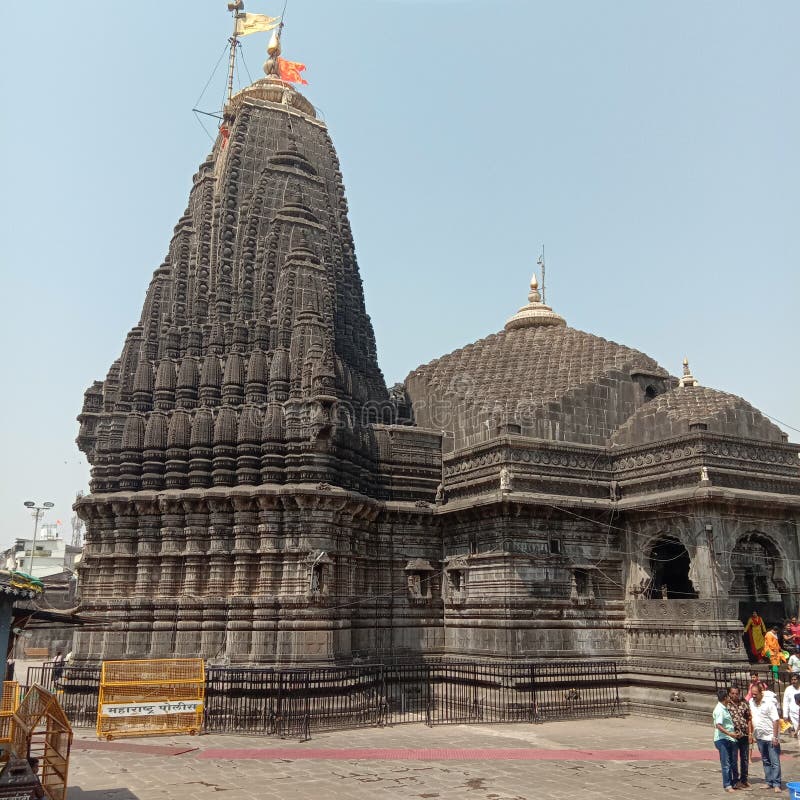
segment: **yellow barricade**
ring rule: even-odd
[[[97,737],[110,740],[117,737],[183,733],[196,734],[201,730],[202,723],[205,683],[204,663],[202,659],[159,659],[153,660],[104,661],[102,666],[97,719]]]
[[[6,681],[3,683],[2,698],[0,701],[0,743],[7,743],[12,741],[12,718],[19,705],[19,685],[17,681]]]

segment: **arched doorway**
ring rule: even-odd
[[[689,573],[691,562],[688,552],[683,544],[675,537],[663,536],[652,543],[649,554],[650,570],[652,577],[651,597],[665,597],[669,599],[678,599],[697,598],[697,594],[689,578]]]
[[[734,546],[731,558],[731,567],[734,574],[730,594],[731,598],[739,600],[739,618],[744,624],[753,610],[757,610],[767,625],[782,624],[787,615],[785,599],[786,587],[783,577],[783,562],[780,552],[774,543],[765,535],[754,532],[740,537]]]

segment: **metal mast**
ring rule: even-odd
[[[545,265],[544,246],[542,243],[541,253],[537,261],[537,265],[539,265],[541,269],[541,302],[546,305],[545,284]]]
[[[244,11],[244,4],[243,0],[234,0],[234,2],[229,2],[227,6],[233,17],[233,31],[229,41],[230,45],[229,64],[227,83],[227,103],[232,99],[236,51],[238,44],[238,20]]]

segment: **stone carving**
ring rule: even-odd
[[[232,664],[345,662],[358,652],[371,658],[399,652],[492,658],[512,632],[521,655],[581,659],[593,654],[659,653],[660,662],[714,651],[736,660],[737,595],[747,591],[745,557],[716,563],[757,535],[771,567],[760,572],[774,603],[794,595],[797,510],[784,496],[800,495],[797,450],[771,422],[741,399],[697,385],[682,386],[651,358],[631,348],[576,330],[533,295],[507,328],[420,367],[388,391],[381,373],[354,249],[340,165],[325,125],[316,118],[312,105],[292,88],[267,77],[237,95],[225,111],[229,140],[219,140],[193,180],[186,210],[148,287],[139,323],[125,337],[118,360],[85,391],[77,442],[92,466],[91,492],[75,506],[87,529],[80,581],[82,610],[109,623],[76,633],[75,660],[174,655],[224,656]],[[641,544],[658,533],[686,543],[688,576],[699,600],[646,599],[663,579]],[[714,517],[717,554],[702,545],[705,518]],[[757,534],[744,527],[747,516],[765,518]],[[724,506],[698,497],[727,492]],[[735,493],[748,491],[745,515]],[[443,464],[441,428],[449,432]]]

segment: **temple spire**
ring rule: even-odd
[[[268,76],[279,77],[279,72],[278,59],[282,51],[280,38],[283,26],[281,22],[277,30],[273,31],[272,35],[269,41],[267,48],[268,57],[263,66],[264,73]]]
[[[691,373],[689,366],[689,362],[687,356],[683,360],[683,374],[679,382],[679,387],[693,387],[698,385],[698,382]]]
[[[531,278],[528,297],[529,303],[508,320],[504,328],[508,331],[515,329],[538,326],[566,326],[565,319],[553,311],[549,306],[545,305],[539,291],[537,277],[535,271]]]

